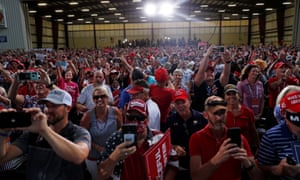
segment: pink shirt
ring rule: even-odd
[[[77,100],[78,97],[80,93],[79,94],[79,89],[78,84],[72,81],[68,82],[67,82],[62,78],[57,82],[57,86],[62,89],[65,90],[71,95],[72,99],[72,106],[74,106],[76,104]]]

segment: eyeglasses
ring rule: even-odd
[[[226,110],[224,109],[219,110],[212,113],[215,115],[221,116],[225,114]]]
[[[218,105],[227,106],[227,102],[223,100],[222,101],[218,101],[217,100],[213,101],[207,102],[206,106],[217,106]]]
[[[93,98],[94,99],[96,100],[100,98],[103,99],[107,97],[106,95],[94,95]]]
[[[134,121],[135,120],[140,121],[144,121],[146,118],[146,116],[142,115],[136,115],[130,114],[126,114],[126,118],[130,121]]]
[[[229,92],[227,92],[226,95],[229,96],[235,96],[237,93],[233,91]]]

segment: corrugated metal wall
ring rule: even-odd
[[[8,28],[1,28],[0,31],[0,37],[2,37],[6,36],[7,40],[7,42],[0,42],[0,50],[13,49],[18,49],[16,48],[27,50],[32,47],[31,46],[31,42],[28,41],[28,28],[26,28],[26,23],[25,18],[23,13],[23,8],[19,0],[0,0],[0,3],[5,12],[7,27]],[[28,14],[25,14],[26,17],[28,17]]]

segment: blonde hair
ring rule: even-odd
[[[92,92],[93,96],[96,91],[100,91],[104,93],[107,97],[109,97],[108,93],[106,89],[107,88],[105,88],[102,86],[98,86],[93,89],[93,94]]]

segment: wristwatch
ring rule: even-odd
[[[246,167],[244,168],[248,171],[252,170],[255,166],[254,162],[252,160],[248,160],[250,161],[250,166],[246,168]]]

